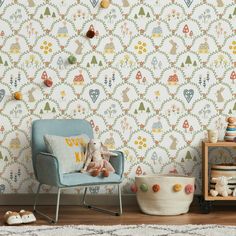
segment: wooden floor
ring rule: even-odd
[[[91,210],[86,209],[75,206],[61,206],[60,210],[59,219],[58,225],[77,224],[83,224],[88,225],[92,224],[97,225],[104,225],[127,224],[215,224],[232,225],[236,225],[236,205],[234,206],[215,206],[210,214],[201,214],[197,207],[190,210],[188,214],[177,216],[152,216],[146,215],[141,213],[137,207],[125,207],[124,211],[122,216],[113,216]],[[2,225],[4,213],[8,210],[19,211],[20,209],[31,210],[32,208],[28,206],[23,207],[21,206],[0,206],[0,224]],[[36,214],[37,221],[34,225],[45,225],[50,223],[42,217]],[[55,208],[52,206],[41,206],[41,209],[48,214],[53,214]]]

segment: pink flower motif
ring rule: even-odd
[[[185,186],[185,190],[186,194],[190,194],[194,192],[194,186],[190,184],[189,184]]]

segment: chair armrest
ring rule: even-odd
[[[123,152],[119,151],[113,151],[113,150],[111,151],[115,153],[119,155],[117,156],[111,156],[109,161],[115,170],[115,173],[121,176],[121,177],[123,176],[124,168],[124,156]]]
[[[58,161],[56,157],[49,153],[45,153],[41,152],[36,156],[36,174],[37,178],[40,183],[49,185],[54,186],[61,186],[61,178],[59,165]]]

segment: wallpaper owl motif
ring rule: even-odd
[[[235,99],[236,89],[236,8],[235,1],[211,0],[174,0],[170,1],[152,0],[114,0],[108,9],[101,9],[99,0],[0,0],[0,165],[0,193],[30,193],[35,191],[35,183],[31,160],[30,135],[32,121],[36,119],[55,118],[81,118],[91,122],[95,136],[101,139],[108,148],[124,150],[125,156],[125,169],[123,187],[123,193],[131,193],[131,186],[134,182],[135,175],[155,173],[177,173],[196,176],[197,192],[201,189],[201,141],[205,138],[208,127],[220,130],[222,139],[226,124],[224,119],[229,115],[236,115],[236,103]],[[233,155],[232,150],[221,149],[210,150],[215,159],[224,160]],[[90,193],[104,192],[110,194],[114,192],[113,187],[90,187]],[[19,90],[23,95],[23,101],[12,100],[12,94]],[[67,59],[71,54],[77,57],[77,63],[73,65],[69,64]],[[85,35],[89,29],[95,30],[95,37],[89,40]],[[46,87],[43,82],[47,78],[53,81],[53,87]],[[44,186],[44,192],[50,192],[54,190]]]

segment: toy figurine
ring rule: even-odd
[[[235,142],[236,140],[235,141],[236,135],[236,118],[234,117],[230,117],[225,120],[228,122],[228,123],[225,134],[224,139],[225,141],[230,142]]]

